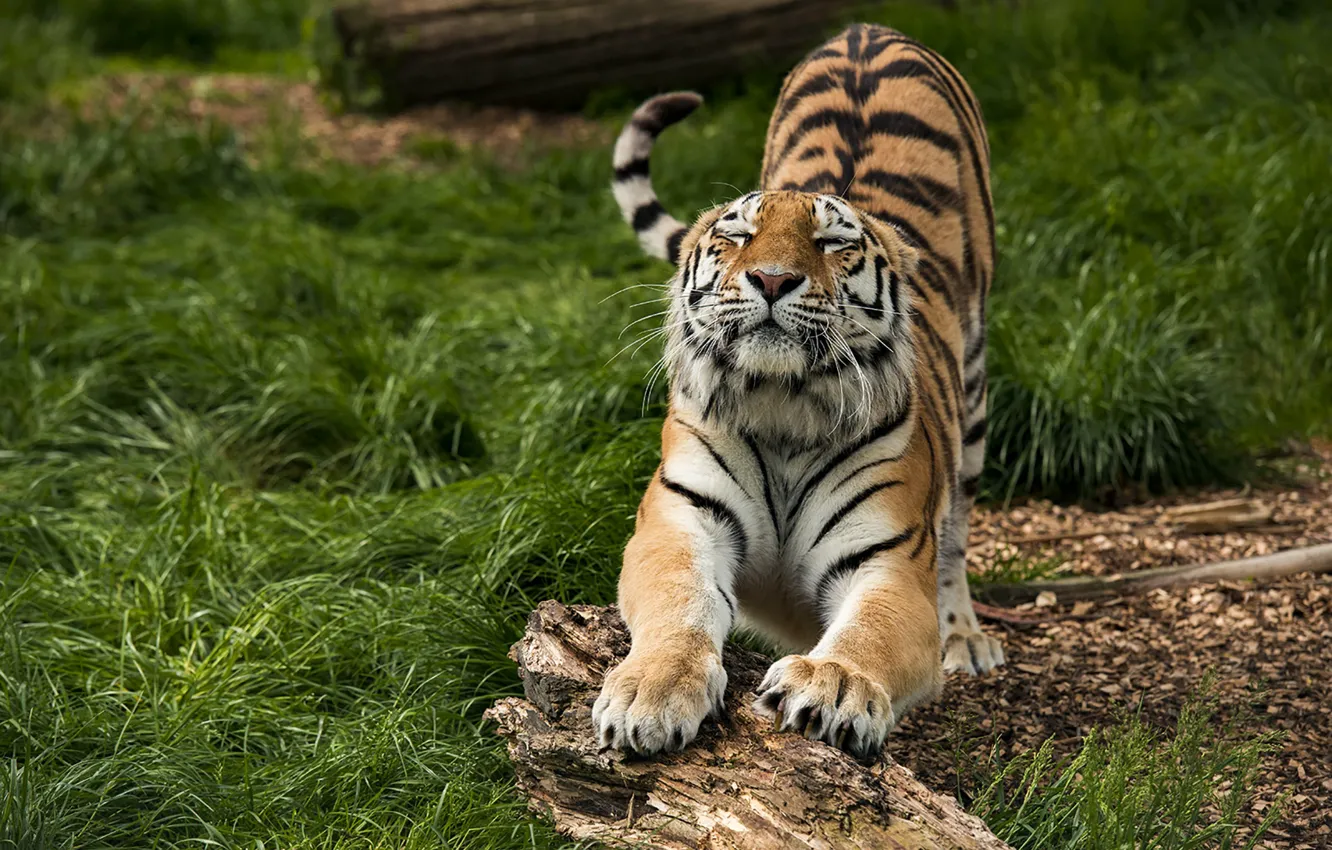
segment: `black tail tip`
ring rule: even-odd
[[[655,96],[641,104],[635,112],[632,121],[640,128],[655,135],[665,128],[682,120],[695,111],[703,102],[703,97],[698,93],[687,91],[678,91]]]

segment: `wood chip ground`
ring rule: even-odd
[[[1291,850],[1332,846],[1332,585],[1327,575],[1262,583],[1230,583],[1156,592],[1140,597],[1040,609],[1051,621],[1022,627],[987,622],[984,626],[1003,640],[1009,664],[987,679],[951,678],[940,701],[909,716],[890,742],[891,752],[932,788],[958,790],[960,766],[964,795],[969,769],[983,762],[996,741],[1003,755],[1029,750],[1053,737],[1059,753],[1072,754],[1092,727],[1108,727],[1140,707],[1143,720],[1163,730],[1172,729],[1183,704],[1210,671],[1225,711],[1251,713],[1253,730],[1279,730],[1286,736],[1279,753],[1266,760],[1248,823],[1253,826],[1283,794],[1283,815],[1261,846]],[[1104,535],[1021,547],[1026,555],[1064,559],[1059,574],[1101,574],[1234,558],[1332,541],[1332,444],[1315,444],[1315,456],[1295,466],[1295,482],[1281,488],[1192,492],[1142,505],[1105,511],[1036,502],[1008,509],[977,509],[969,554],[973,572],[983,574],[1010,553],[1001,541],[1062,531],[1106,530]],[[1276,522],[1300,527],[1296,533],[1239,532],[1182,536],[1160,522],[1166,506],[1241,495],[1273,502]],[[965,741],[960,762],[954,752],[958,740]]]

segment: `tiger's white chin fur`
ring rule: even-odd
[[[770,379],[786,378],[797,379],[804,376],[808,368],[808,355],[805,349],[785,331],[773,324],[763,324],[736,341],[733,352],[736,368],[742,372]]]

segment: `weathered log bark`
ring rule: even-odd
[[[991,850],[1008,847],[952,798],[931,792],[889,758],[873,766],[864,766],[838,750],[788,733],[776,733],[748,708],[752,692],[770,663],[764,656],[728,645],[724,662],[729,675],[726,703],[729,717],[722,725],[707,722],[698,739],[682,752],[643,760],[597,749],[589,711],[606,671],[629,650],[628,632],[614,608],[564,605],[547,600],[532,613],[525,636],[509,653],[517,661],[527,699],[503,698],[486,713],[506,740],[520,788],[534,809],[552,817],[558,831],[573,838],[674,850],[698,848],[744,850],[802,848],[957,848]]]
[[[594,90],[611,86],[654,92],[700,85],[751,67],[773,62],[784,71],[803,51],[817,43],[848,2],[842,0],[472,0],[348,0],[333,10],[333,23],[345,56],[364,62],[377,77],[387,102],[403,106],[447,99],[548,108],[578,106]]]
[[[1144,592],[1154,589],[1219,581],[1270,578],[1306,572],[1319,573],[1332,571],[1332,543],[1287,550],[1271,554],[1208,564],[1160,568],[1103,577],[1082,577],[984,586],[974,591],[980,599],[998,605],[1015,605],[1034,601],[1043,592],[1053,593],[1058,602],[1093,600]]]

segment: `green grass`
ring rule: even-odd
[[[1279,751],[1280,732],[1254,736],[1239,729],[1235,720],[1220,720],[1217,699],[1209,695],[1210,684],[1206,681],[1183,708],[1172,736],[1164,736],[1134,715],[1109,730],[1093,730],[1075,757],[1059,760],[1050,742],[998,765],[969,809],[981,816],[994,832],[1017,850],[1043,850],[1047,848],[1138,848],[1142,850],[1201,850],[1205,848],[1253,847],[1279,817],[1280,805],[1273,806],[1261,822],[1251,825],[1247,839],[1238,841],[1236,834],[1265,757]]]
[[[666,267],[641,257],[607,192],[607,150],[544,154],[517,172],[450,148],[418,174],[331,165],[315,171],[283,140],[247,149],[228,128],[181,124],[149,103],[83,122],[38,118],[48,97],[121,56],[89,2],[51,17],[13,11],[0,25],[0,449],[0,839],[22,847],[281,846],[511,848],[561,846],[550,830],[521,814],[501,751],[479,716],[491,699],[520,690],[506,652],[538,599],[609,602],[637,499],[654,466],[664,391],[646,380],[659,351],[632,345],[653,314]],[[1325,189],[1332,83],[1322,57],[1332,19],[1317,10],[1237,20],[1190,5],[1150,17],[1129,3],[1107,14],[1070,2],[952,16],[911,6],[882,16],[943,49],[973,81],[992,122],[1001,263],[992,312],[993,458],[986,478],[989,493],[1081,493],[1216,480],[1268,442],[1329,428],[1332,203]],[[775,80],[759,78],[715,101],[664,141],[656,173],[669,207],[697,208],[753,184]],[[123,7],[152,30],[140,60],[224,61],[228,51],[291,50],[304,6],[156,2]],[[1082,777],[1136,766],[1169,777],[1147,744],[1102,762],[1099,737],[1083,751]],[[994,803],[989,816],[1036,835],[1062,823]],[[1231,739],[1199,741],[1206,759],[1232,758]],[[1036,800],[1074,785],[1041,772]],[[1196,819],[1199,796],[1170,797],[1188,816]],[[1074,846],[1115,847],[1096,836]]]

